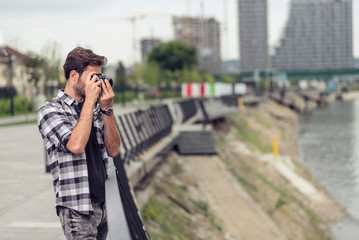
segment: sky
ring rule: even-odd
[[[62,62],[66,57],[67,53],[77,46],[90,48],[96,53],[107,57],[111,65],[121,61],[128,67],[134,62],[140,62],[140,38],[153,37],[166,41],[172,40],[174,36],[171,16],[182,16],[186,15],[212,17],[216,18],[221,24],[221,54],[223,60],[238,59],[238,29],[237,0],[177,0],[173,1],[163,0],[104,0],[100,1],[92,0],[33,0],[29,1],[19,0],[0,0],[0,46],[7,45],[25,53],[29,51],[42,54],[47,46],[56,44]],[[268,17],[269,41],[270,47],[278,41],[288,16],[289,0],[268,0]],[[353,30],[354,56],[359,58],[359,14],[354,14],[359,12],[359,0],[353,0]],[[142,15],[146,15],[141,18],[137,17],[134,25],[128,18]]]

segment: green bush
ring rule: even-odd
[[[131,91],[126,91],[125,94],[125,102],[131,102],[133,99],[138,97],[138,96],[135,92]],[[115,92],[115,96],[114,101],[115,104],[122,103],[122,96],[121,94],[123,93],[119,93]]]
[[[32,112],[33,110],[33,104],[30,100],[23,96],[22,96],[19,95],[14,98],[14,106],[15,114],[24,114],[26,110],[25,108],[26,102],[27,101],[28,106],[27,108],[28,112]],[[11,114],[11,103],[10,99],[1,99],[0,102],[0,116],[7,116]]]
[[[1,99],[0,102],[0,113],[1,117],[3,115],[9,115],[11,113],[10,100],[11,99]]]

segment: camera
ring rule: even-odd
[[[98,76],[100,80],[106,81],[105,80],[106,78],[109,82],[112,88],[113,85],[113,81],[112,78],[109,78],[104,75],[105,74],[99,73],[95,73],[94,75]]]

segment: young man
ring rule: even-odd
[[[78,47],[72,50],[67,57],[63,67],[67,82],[64,90],[60,90],[57,96],[41,107],[38,113],[38,127],[43,139],[50,158],[50,165],[56,197],[56,208],[66,239],[101,239],[105,240],[108,233],[105,202],[105,181],[107,177],[107,168],[108,156],[113,157],[119,155],[120,143],[120,136],[115,121],[112,108],[114,93],[108,80],[100,80],[96,74],[101,72],[101,67],[108,63],[105,57],[94,54],[91,50]]]

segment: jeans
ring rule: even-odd
[[[72,209],[64,207],[58,207],[58,213],[63,230],[67,240],[106,240],[108,232],[107,219],[106,207],[104,203],[93,203],[94,213],[93,215],[85,215],[78,212]]]

